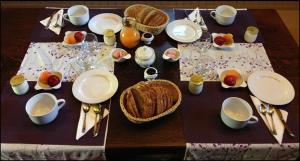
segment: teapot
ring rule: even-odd
[[[135,52],[135,60],[138,65],[143,68],[146,68],[150,66],[154,63],[156,57],[155,54],[154,49],[150,47],[146,46],[142,46],[138,48],[137,48]]]

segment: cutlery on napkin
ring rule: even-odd
[[[83,103],[81,106],[80,118],[79,119],[76,135],[76,140],[78,140],[84,135],[92,128],[93,128],[95,121],[96,114],[95,113],[92,109],[88,110],[90,111],[86,113],[86,129],[83,133],[82,131],[83,121],[85,113],[84,114],[83,107]],[[109,112],[105,107],[105,109],[102,119],[104,119],[109,113]],[[99,120],[98,121],[99,123]]]
[[[199,8],[197,7],[196,9],[189,14],[187,18],[184,19],[187,19],[196,23],[200,25],[200,26],[203,31],[207,31],[208,30],[206,25],[204,21],[202,16],[201,16]]]
[[[57,23],[56,22],[60,25],[62,25],[63,15],[63,9],[60,9],[60,10],[53,15],[52,15],[41,21],[40,22],[42,25],[47,26],[50,19],[49,29],[51,30],[58,35],[60,34],[61,28],[60,26],[56,27],[53,26]],[[59,14],[61,16],[56,16]]]
[[[276,135],[272,134],[279,144],[283,143],[282,142],[284,131],[284,126],[281,121],[276,111],[273,115],[274,124],[276,129],[277,134]],[[271,116],[267,114],[266,117],[266,118],[259,112],[259,108],[260,104],[264,104],[259,99],[254,96],[250,95],[252,101],[254,105],[262,120],[263,120],[267,127],[268,127],[268,122],[271,122]],[[288,112],[280,109],[280,111],[282,115],[285,122],[286,122],[288,114]],[[266,119],[267,117],[267,121]]]

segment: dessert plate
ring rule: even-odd
[[[103,35],[105,29],[113,29],[115,33],[119,32],[121,29],[123,25],[122,24],[122,18],[119,16],[115,14],[111,13],[103,13],[95,16],[89,21],[88,26],[91,31],[97,34]]]
[[[109,99],[114,95],[118,88],[118,81],[115,75],[105,70],[93,69],[95,70],[90,70],[83,73],[78,77],[76,79],[73,84],[72,89],[73,95],[79,100],[83,102],[91,104],[95,104],[103,102]]]
[[[295,95],[295,91],[291,83],[284,77],[277,73],[269,71],[259,71],[252,73],[248,78],[248,79],[247,83],[250,90],[256,97],[265,102],[270,104],[277,105],[282,105],[287,104],[293,100]]]

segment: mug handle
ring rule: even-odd
[[[249,124],[253,124],[258,122],[260,120],[255,116],[251,116],[248,122]]]
[[[215,11],[211,11],[210,14],[210,16],[214,19],[216,19],[215,15]],[[213,16],[213,14],[214,14],[214,15]]]
[[[68,16],[66,12],[64,15],[63,13],[63,19],[67,21],[71,22],[70,19],[67,18]]]
[[[63,99],[60,99],[56,102],[58,102],[57,105],[58,103],[58,107],[59,111],[65,104],[67,102]]]

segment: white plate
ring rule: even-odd
[[[177,20],[173,21],[167,25],[166,30],[168,36],[175,40],[179,42],[186,43],[190,43],[195,41],[201,37],[202,33],[201,26],[188,20],[181,19],[183,20]]]
[[[95,16],[89,21],[88,26],[91,31],[97,34],[103,35],[104,30],[107,29],[113,29],[115,33],[119,32],[121,29],[123,25],[122,24],[122,18],[119,16],[115,14],[111,13],[103,13]]]
[[[248,86],[250,90],[256,97],[265,102],[270,104],[277,105],[282,105],[287,104],[293,100],[295,95],[295,91],[291,83],[285,78],[279,74],[269,71],[259,71],[252,73],[248,78]]]
[[[85,37],[87,33],[84,31],[66,31],[65,34],[64,39],[62,43],[62,45],[66,46],[71,47],[81,46],[83,41],[73,44],[70,44],[64,41],[66,36],[68,36],[70,34],[75,34],[77,32],[82,32],[84,36]]]
[[[88,71],[87,71],[83,73],[78,77],[76,79],[73,84],[72,89],[73,95],[79,100],[86,103],[95,104],[103,102],[109,99],[114,95],[117,90],[118,86],[118,81],[114,74],[111,73],[107,71],[96,69]]]
[[[235,45],[236,44],[232,43],[229,45],[225,44],[221,45],[221,46],[215,43],[214,41],[215,37],[219,36],[223,36],[225,34],[221,33],[212,33],[213,46],[217,48],[224,49],[231,49],[235,47]]]

